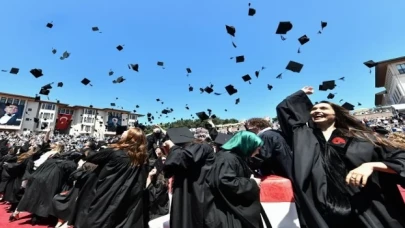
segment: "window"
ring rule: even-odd
[[[43,119],[47,119],[46,120],[51,118],[51,114],[49,113],[43,113]]]
[[[25,105],[25,100],[20,100],[19,105]]]
[[[403,64],[397,64],[397,68],[399,73],[401,74],[405,74],[405,63],[401,63]]]
[[[1,103],[6,103],[7,98],[5,97],[1,97],[0,102]]]
[[[20,100],[18,99],[14,99],[13,104],[18,105]]]
[[[12,104],[13,100],[13,98],[8,98],[6,103]]]
[[[90,126],[85,126],[85,131],[88,132],[90,131]]]
[[[32,108],[28,108],[28,111],[32,111]]]
[[[73,115],[73,110],[70,110],[70,114]]]
[[[59,112],[61,114],[65,114],[65,109],[60,109]]]
[[[41,109],[50,110],[55,110],[55,105],[54,104],[44,103],[43,103],[41,107],[43,108]]]

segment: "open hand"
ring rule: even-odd
[[[350,171],[346,177],[346,183],[350,185],[360,187],[364,187],[366,184],[369,178],[373,172],[374,171],[372,166],[366,163],[365,163]]]
[[[314,91],[313,87],[309,86],[304,86],[306,87],[302,88],[302,90],[305,94],[310,95],[314,93]]]

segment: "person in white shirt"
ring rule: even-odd
[[[6,106],[4,110],[5,114],[0,118],[0,125],[20,125],[21,121],[21,120],[22,119],[17,117],[18,110],[18,106],[13,104],[6,104]]]

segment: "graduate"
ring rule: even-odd
[[[99,165],[95,171],[97,175],[97,180],[92,189],[85,188],[93,193],[89,193],[90,200],[90,204],[85,213],[86,218],[76,222],[74,227],[79,228],[95,227],[100,228],[130,228],[135,227],[143,228],[148,226],[144,222],[144,206],[143,197],[148,172],[147,165],[147,157],[148,159],[146,137],[143,131],[138,128],[131,128],[122,134],[121,139],[115,144],[110,145],[108,149],[103,150],[87,157],[87,162]]]
[[[277,116],[283,132],[291,143],[294,159],[294,180],[297,187],[296,193],[299,198],[300,206],[307,227],[314,228],[354,227],[381,228],[400,228],[405,227],[405,207],[397,185],[405,186],[405,146],[388,140],[376,134],[348,113],[350,104],[345,104],[341,106],[325,101],[313,105],[308,96],[314,92],[313,87],[304,87],[303,89],[289,96],[277,106]]]
[[[190,132],[188,128],[173,128],[167,130],[169,140],[164,141],[164,146],[170,149],[163,167],[163,171],[166,178],[173,178],[173,195],[170,213],[170,227],[177,228],[203,228],[205,223],[205,215],[207,212],[205,206],[205,199],[210,193],[208,186],[205,181],[206,176],[214,161],[214,149],[207,143],[200,140],[194,139],[194,135]]]
[[[236,134],[222,146],[222,150],[216,153],[215,161],[208,175],[207,180],[211,190],[213,198],[206,200],[208,210],[207,221],[211,222],[204,227],[217,228],[257,228],[262,227],[261,217],[260,190],[260,179],[254,178],[253,173],[248,166],[247,159],[259,153],[260,148],[263,144],[262,140],[252,132],[242,131]]]

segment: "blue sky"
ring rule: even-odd
[[[128,110],[132,110],[139,104],[138,113],[156,112],[168,107],[175,109],[170,117],[187,118],[193,113],[211,108],[216,115],[222,118],[235,118],[240,119],[252,117],[275,116],[275,106],[286,96],[309,84],[317,88],[322,81],[346,77],[344,82],[338,81],[335,102],[343,99],[354,104],[361,102],[364,107],[372,107],[374,103],[374,93],[380,90],[374,88],[374,76],[362,63],[371,59],[376,61],[403,56],[405,35],[403,20],[404,0],[393,0],[387,5],[378,0],[337,1],[308,0],[304,2],[295,0],[271,1],[251,1],[252,6],[258,11],[254,17],[247,16],[248,1],[223,0],[187,1],[183,0],[165,1],[150,0],[146,1],[119,0],[115,1],[61,1],[39,0],[35,1],[1,1],[0,28],[0,68],[8,70],[12,67],[20,67],[20,74],[0,73],[1,78],[0,91],[33,96],[47,83],[63,81],[65,87],[52,89],[49,99],[69,104],[90,105],[107,108],[112,101]],[[275,33],[279,21],[291,21],[294,28],[286,35],[287,40],[283,41]],[[284,72],[287,63],[291,60],[305,64],[301,73]],[[224,94],[219,96],[198,93],[198,88],[208,86],[212,82],[215,90]],[[297,38],[306,34],[311,40],[301,48],[301,54],[296,53],[299,46]],[[33,68],[42,68],[44,76],[36,80],[29,72]],[[232,83],[238,90],[237,94],[229,96],[223,87]],[[236,37],[232,39],[226,32],[225,25],[236,26]],[[315,91],[313,101],[325,100],[328,92]],[[246,60],[238,65],[229,57],[244,55]],[[139,63],[139,72],[130,71],[126,66],[130,63]],[[253,77],[252,84],[244,83],[241,77],[247,73]],[[317,34],[322,20],[329,24],[321,35]],[[127,80],[120,84],[111,84],[117,76],[124,76]],[[91,80],[93,87],[85,86],[79,82],[85,77]],[[257,80],[253,73],[263,66],[267,67]],[[61,61],[58,57],[65,51],[72,53],[68,59]],[[91,32],[92,26],[98,26],[103,33]],[[165,69],[157,67],[157,61],[165,61]],[[186,67],[193,69],[192,75],[186,76]],[[54,27],[50,30],[45,25],[52,20]],[[116,50],[116,45],[125,45],[122,52]],[[189,83],[195,88],[193,93],[188,92]],[[284,76],[282,80],[275,78],[282,71]],[[274,86],[273,90],[267,91],[267,83]],[[51,48],[56,48],[59,52],[53,56]],[[233,39],[239,48],[233,48],[231,44]],[[115,72],[114,76],[107,76],[110,69]],[[240,105],[235,105],[235,98],[240,98]],[[156,102],[156,98],[163,100],[165,105]],[[190,110],[184,108],[188,103]]]

